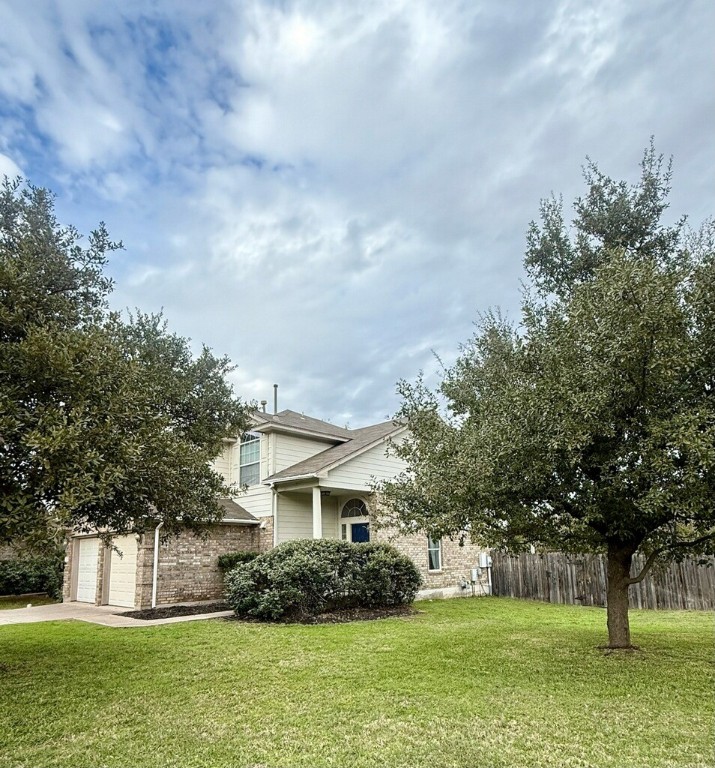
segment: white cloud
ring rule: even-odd
[[[83,2],[46,2],[33,14],[19,4],[0,6],[0,89],[5,111],[0,130],[0,155],[56,189],[63,218],[86,230],[103,218],[128,249],[112,261],[118,287],[114,304],[156,311],[163,306],[173,328],[230,355],[240,366],[232,378],[245,396],[272,401],[272,383],[281,384],[281,405],[358,425],[394,411],[396,379],[438,371],[431,349],[451,361],[478,311],[498,303],[513,314],[518,306],[524,232],[542,196],[561,191],[567,201],[580,192],[579,167],[588,153],[612,176],[633,178],[648,136],[655,133],[658,149],[675,155],[674,215],[687,210],[696,220],[713,211],[713,101],[707,53],[715,9],[707,0],[623,3],[561,0],[515,6],[491,1],[371,0],[365,3],[239,0],[208,4],[129,1],[118,6]]]
[[[11,179],[19,176],[22,177],[25,176],[19,166],[9,157],[1,153],[0,154],[0,178],[6,176]]]

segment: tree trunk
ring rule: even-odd
[[[621,545],[609,544],[607,556],[607,622],[609,638],[608,648],[630,648],[631,646],[628,610],[629,605],[628,596],[629,581],[633,552],[631,548],[625,548]]]

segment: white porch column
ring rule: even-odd
[[[313,523],[313,539],[318,539],[322,538],[322,515],[321,492],[321,488],[317,486],[312,489],[312,501]]]

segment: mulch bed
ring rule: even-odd
[[[150,620],[204,614],[230,610],[230,606],[226,602],[219,601],[197,605],[173,605],[141,610],[134,610],[121,613],[116,615],[129,617],[144,620]]]
[[[356,609],[332,611],[320,614],[316,616],[288,617],[271,622],[252,618],[231,616],[223,619],[227,621],[236,621],[256,623],[291,624],[336,624],[360,621],[367,621],[398,617],[407,617],[420,613],[413,606],[409,605],[373,609]]]
[[[328,612],[315,616],[287,618],[276,623],[325,624],[335,624],[359,621],[366,621],[397,617],[404,617],[414,615],[419,612],[412,606],[397,606],[388,608],[374,609],[354,609]],[[134,610],[116,614],[143,620],[150,620],[211,613],[230,610],[230,606],[224,602],[219,601],[200,605],[173,605],[141,610]],[[225,617],[229,620],[248,621],[254,623],[266,623],[259,620],[233,617]]]

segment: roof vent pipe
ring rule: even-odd
[[[260,402],[263,414],[264,413],[266,413],[266,410],[267,400],[261,400]]]
[[[275,415],[277,413],[278,405],[278,384],[274,384],[273,386],[274,392],[274,407],[273,411]]]

